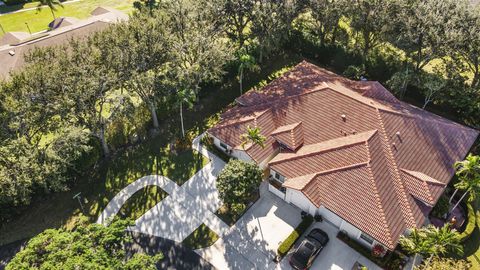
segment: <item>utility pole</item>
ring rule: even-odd
[[[2,25],[1,24],[0,22],[0,29],[2,30],[3,34],[7,34],[6,33]]]

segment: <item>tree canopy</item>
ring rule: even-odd
[[[29,240],[25,248],[18,253],[9,263],[6,268],[7,270],[22,269],[93,269],[147,269],[156,270],[155,264],[164,256],[160,254],[153,256],[138,253],[129,258],[125,249],[125,244],[131,242],[131,238],[125,233],[125,229],[131,222],[124,220],[116,220],[107,227],[99,224],[81,224],[71,231],[64,229],[48,229]]]
[[[256,164],[237,160],[231,159],[218,176],[217,181],[217,187],[221,198],[223,202],[229,205],[238,204],[242,204],[248,202],[251,197],[258,188],[262,178],[262,171]]]

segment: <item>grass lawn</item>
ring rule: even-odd
[[[186,238],[183,241],[184,244],[189,247],[193,249],[198,249],[207,247],[212,245],[219,237],[219,236],[208,227],[204,224],[200,226]]]
[[[180,152],[176,155],[170,154],[165,146],[180,134],[180,121],[177,113],[162,118],[159,134],[154,138],[144,142],[137,146],[116,155],[109,160],[99,164],[99,168],[86,173],[82,178],[76,179],[69,191],[50,194],[41,198],[34,198],[29,206],[19,209],[20,214],[11,221],[0,225],[0,245],[31,237],[48,228],[57,228],[63,226],[69,226],[77,220],[80,213],[78,202],[71,197],[80,191],[85,201],[86,214],[94,221],[109,201],[122,189],[130,183],[143,176],[151,174],[160,174],[165,175],[180,184],[187,180],[208,162],[200,155],[191,150]],[[227,79],[220,84],[203,87],[200,97],[200,102],[190,110],[184,112],[185,128],[196,134],[204,132],[213,122],[214,117],[239,95],[239,86],[235,79]],[[273,72],[285,66],[289,66],[299,62],[304,59],[297,55],[279,55],[272,60],[264,63],[264,67],[261,72],[247,75],[244,81],[245,88],[253,86]],[[146,191],[147,197],[131,203],[138,206],[138,201],[145,201],[147,205],[153,205],[161,196],[152,191]],[[134,216],[143,213],[143,210],[129,212]],[[149,206],[144,206],[145,211]]]
[[[122,207],[117,215],[121,218],[130,218],[131,220],[135,220],[139,218],[147,211],[153,207],[158,203],[168,196],[168,193],[159,187],[155,186],[148,186],[143,189],[138,191],[130,197],[127,201]]]
[[[53,19],[50,9],[45,7],[40,10],[30,10],[0,16],[0,22],[5,32],[18,31],[28,33],[28,29],[25,23],[27,23],[33,33],[48,29],[48,25]],[[56,11],[54,11],[57,17],[66,16],[81,19],[87,18],[94,9],[99,6],[111,7],[119,10],[128,13],[133,9],[133,4],[134,0],[79,0],[81,1],[70,3],[65,3],[62,7],[58,6]],[[21,7],[23,5],[16,5],[12,7],[3,7],[1,12],[10,11],[21,8],[27,8],[36,7],[36,3],[29,3]],[[0,38],[4,34],[0,33]]]

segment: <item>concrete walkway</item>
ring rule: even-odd
[[[115,196],[109,203],[96,221],[100,224],[108,225],[110,220],[116,215],[126,201],[136,192],[148,186],[154,185],[160,187],[166,191],[169,195],[139,218],[135,221],[135,225],[129,228],[130,231],[151,235],[165,239],[169,239],[180,243],[197,228],[203,223],[213,230],[217,235],[222,236],[229,232],[230,227],[214,214],[222,204],[216,188],[216,177],[225,165],[224,161],[213,155],[200,145],[201,135],[193,141],[192,148],[197,151],[208,157],[211,161],[193,176],[184,184],[180,186],[168,178],[163,176],[153,175],[143,177],[130,184]]]
[[[300,210],[277,197],[268,192],[261,192],[261,198],[239,219],[235,225],[231,227],[228,233],[215,242],[212,246],[203,249],[195,250],[199,255],[218,269],[275,269],[276,265],[273,261],[279,244],[288,236],[299,223],[301,219],[300,214]],[[262,183],[262,187],[265,187],[265,183]]]

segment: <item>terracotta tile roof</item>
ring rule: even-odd
[[[411,195],[422,201],[427,203],[433,206],[436,202],[435,198],[439,197],[443,191],[446,185],[445,183],[442,183],[420,172],[409,171],[407,170],[402,170],[402,177],[406,184],[407,188]]]
[[[285,186],[300,190],[317,206],[323,205],[389,248],[394,248],[400,236],[406,229],[423,225],[425,216],[438,199],[454,174],[453,163],[464,158],[478,135],[478,131],[471,129],[399,101],[377,82],[354,82],[308,63],[303,62],[262,89],[248,92],[236,100],[240,103],[223,114],[220,123],[207,132],[233,147],[240,144],[240,135],[244,133],[248,125],[258,126],[267,139],[265,148],[254,145],[245,150],[256,162],[266,162],[272,157],[269,166],[287,178]],[[303,135],[303,145],[296,150],[282,149],[274,137],[291,129],[300,123]],[[285,145],[284,139],[276,137]]]
[[[286,146],[291,150],[295,150],[304,143],[304,139],[302,126],[302,122],[296,123],[279,127],[273,131],[270,135],[280,142]]]

